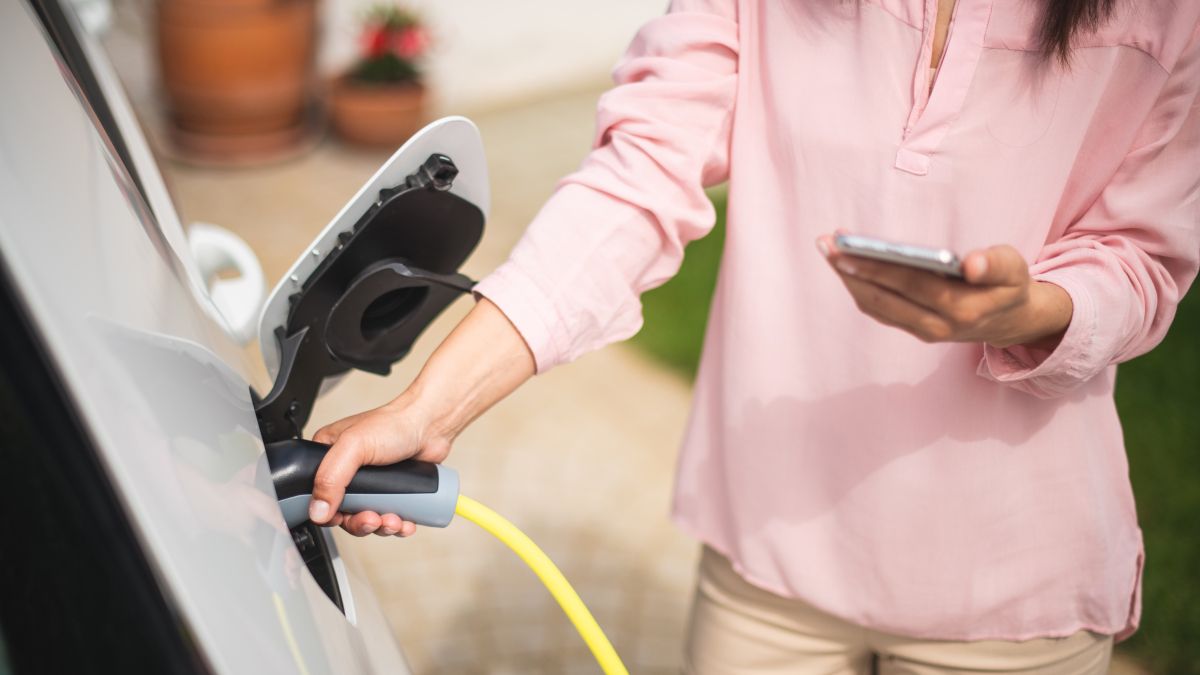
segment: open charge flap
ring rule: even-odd
[[[473,282],[456,271],[480,240],[489,203],[486,164],[478,129],[464,117],[449,117],[430,124],[404,144],[363,187],[304,252],[268,297],[261,317],[259,338],[266,364],[275,381],[272,390],[255,403],[264,442],[300,437],[323,381],[354,368],[387,375],[392,364],[404,357],[425,327],[459,295],[470,291]]]

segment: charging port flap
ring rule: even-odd
[[[273,389],[255,403],[264,442],[301,437],[322,383],[353,368],[383,375],[407,354],[416,338],[452,301],[469,292],[474,282],[456,271],[481,239],[485,216],[486,200],[486,171],[477,129],[461,117],[432,124],[398,151],[310,247],[268,299],[260,327],[264,356],[275,377]],[[446,146],[467,157],[467,167],[450,153],[437,150]],[[413,168],[407,173],[398,173],[405,165]]]

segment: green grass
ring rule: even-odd
[[[1155,350],[1119,368],[1116,397],[1124,429],[1138,511],[1147,550],[1142,628],[1130,641],[1128,647],[1160,673],[1200,675],[1200,561],[1200,289],[1195,289],[1183,302],[1166,340]]]
[[[713,190],[710,194],[716,208],[718,219],[713,231],[705,238],[692,242],[687,248],[684,262],[678,274],[667,283],[642,295],[645,321],[644,326],[632,341],[660,361],[690,379],[694,376],[701,352],[702,342],[724,241],[726,200],[724,191]]]
[[[1160,674],[1200,675],[1200,287],[1186,298],[1165,341],[1154,351],[1120,367],[1116,397],[1125,432],[1134,489],[1147,552],[1142,625],[1138,633],[1120,647]],[[712,196],[721,217],[713,234],[690,245],[681,271],[668,283],[643,295],[646,324],[633,343],[686,377],[694,377],[724,237],[724,193],[714,192]]]

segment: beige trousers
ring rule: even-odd
[[[749,584],[738,575],[725,557],[705,546],[688,632],[685,656],[685,672],[697,675],[833,675],[870,674],[875,667],[880,675],[938,675],[950,673],[997,673],[1086,675],[1107,673],[1113,642],[1112,637],[1082,631],[1066,638],[1033,640],[1022,642],[990,641],[962,642],[906,638],[865,629],[837,618],[797,600],[780,597]]]

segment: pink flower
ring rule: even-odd
[[[384,27],[376,25],[371,25],[365,28],[361,36],[362,47],[368,58],[372,58],[380,56],[384,54],[388,51],[388,32]]]
[[[396,55],[404,59],[414,59],[420,57],[428,46],[428,37],[424,30],[417,26],[411,26],[393,35],[391,49]]]

